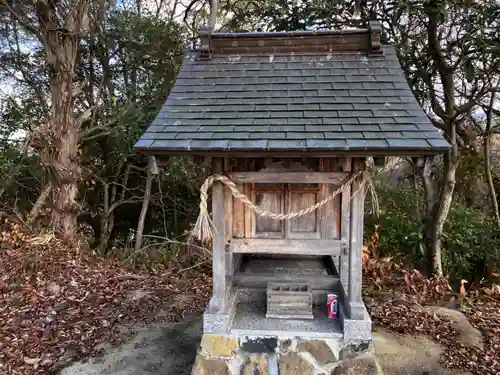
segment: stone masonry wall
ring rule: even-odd
[[[193,368],[192,375],[352,375],[356,374],[373,375],[380,373],[377,365],[371,353],[371,346],[369,342],[352,343],[341,347],[340,340],[322,340],[318,339],[302,340],[298,338],[252,337],[238,337],[227,335],[204,334],[198,354]]]

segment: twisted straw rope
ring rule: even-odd
[[[340,187],[329,196],[309,207],[295,212],[291,212],[286,214],[267,211],[254,204],[246,195],[241,193],[237,188],[235,183],[225,175],[217,174],[208,177],[200,188],[200,213],[192,232],[192,236],[203,241],[211,239],[214,231],[216,229],[213,222],[210,218],[208,210],[208,191],[215,181],[219,181],[229,188],[233,196],[258,215],[265,217],[269,217],[276,220],[288,220],[306,215],[314,211],[323,206],[335,198],[342,190],[344,185],[351,185],[358,177],[363,176],[364,171],[359,171],[348,178],[342,183]],[[352,193],[350,199],[362,189],[366,181],[363,179],[361,184],[356,191]]]

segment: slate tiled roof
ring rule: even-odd
[[[187,52],[174,87],[161,111],[135,146],[140,151],[178,153],[189,151],[195,153],[256,151],[261,152],[325,152],[387,155],[428,154],[444,152],[449,146],[421,109],[409,88],[393,48],[389,46],[382,46],[377,54],[370,50],[370,33],[354,32],[349,39],[344,33],[342,40],[315,33],[266,33],[246,35],[238,34],[211,34],[211,56],[201,59],[199,51]]]

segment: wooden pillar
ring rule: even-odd
[[[350,231],[349,271],[348,292],[348,296],[352,319],[363,319],[362,288],[362,259],[363,237],[364,203],[364,199],[365,195],[362,180],[358,180],[353,183],[352,188],[351,212]],[[355,172],[364,169],[365,163],[364,159],[356,159],[353,168]]]
[[[210,309],[213,313],[218,312],[222,312],[225,308],[226,282],[225,235],[226,226],[225,223],[225,210],[224,206],[225,202],[224,189],[224,185],[220,182],[215,182],[212,188],[212,219],[215,226],[216,230],[213,236],[212,243],[213,273],[213,292]],[[219,173],[223,172],[223,158],[213,158],[213,173]]]
[[[234,259],[230,244],[233,236],[233,197],[231,192],[229,188],[224,188],[224,195],[225,203],[224,201],[225,223],[225,239],[224,244],[225,248],[226,270],[227,282],[230,283],[234,272]],[[228,171],[226,168],[226,172]]]
[[[340,238],[342,242],[342,247],[340,256],[339,273],[340,279],[345,293],[348,294],[349,286],[349,269],[350,231],[351,209],[350,202],[351,190],[351,186],[345,184],[342,186],[341,199],[341,234]],[[344,158],[342,165],[343,172],[351,172],[351,158]]]

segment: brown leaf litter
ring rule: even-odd
[[[2,300],[0,307],[0,373],[8,375],[25,375],[48,374],[70,360],[98,354],[101,344],[122,338],[122,327],[167,320],[180,320],[189,312],[201,310],[210,293],[211,285],[210,270],[197,267],[181,272],[180,265],[156,268],[149,272],[139,272],[115,260],[102,258],[88,251],[76,248],[68,248],[53,239],[36,237],[17,224],[9,223],[0,234],[0,296]],[[444,278],[426,278],[417,271],[404,269],[390,259],[370,256],[370,251],[366,247],[363,254],[365,286],[364,295],[375,297],[366,299],[374,323],[400,333],[428,335],[448,349],[443,353],[442,360],[447,367],[466,369],[477,375],[500,374],[500,290],[495,285],[455,295]],[[484,350],[462,345],[457,339],[458,333],[444,317],[417,309],[417,305],[438,304],[451,298],[457,298],[465,309],[465,314],[474,327],[484,333]]]
[[[382,326],[397,333],[414,335],[425,334],[448,349],[442,353],[442,362],[446,367],[465,369],[476,375],[500,375],[500,291],[497,285],[476,288],[467,292],[463,281],[459,293],[454,293],[446,279],[437,277],[427,278],[416,270],[408,270],[388,258],[379,258],[367,256],[371,252],[365,247],[364,252],[364,293],[367,306],[374,324]],[[482,332],[484,340],[484,349],[462,344],[458,339],[459,334],[447,318],[437,314],[431,314],[418,307],[425,305],[442,305],[451,302],[462,311],[473,327]]]
[[[179,265],[149,273],[137,272],[113,259],[104,259],[88,251],[66,247],[56,241],[30,241],[30,234],[22,229],[19,224],[9,224],[0,235],[0,294],[2,301],[0,308],[0,373],[8,375],[23,375],[46,374],[66,361],[97,354],[99,345],[119,338],[123,325],[146,324],[154,321],[181,320],[187,313],[200,310],[210,292],[211,282],[207,272],[201,273],[194,268],[184,272],[179,272]]]

